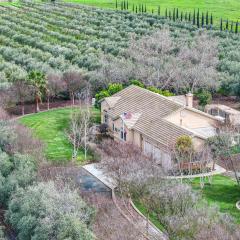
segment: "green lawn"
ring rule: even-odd
[[[159,221],[156,214],[152,212],[149,214],[149,218],[152,223],[159,229],[164,232],[165,231],[164,227]],[[141,213],[146,217],[147,215],[147,210],[145,206],[139,201],[137,200],[133,200],[134,204]]]
[[[192,183],[193,189],[200,191],[205,199],[211,204],[212,203],[217,204],[219,207],[221,212],[226,213],[228,213],[234,217],[239,224],[240,224],[240,212],[236,207],[236,203],[240,198],[240,187],[238,187],[235,181],[228,177],[220,175],[215,175],[217,176],[213,176],[213,180],[211,185],[205,185],[203,189],[200,188],[199,179],[194,179]]]
[[[59,162],[66,162],[71,159],[72,153],[72,145],[68,141],[66,134],[66,130],[69,125],[69,118],[72,110],[69,106],[68,108],[64,108],[52,110],[24,116],[19,121],[24,125],[32,129],[36,137],[42,140],[45,144],[45,152],[47,159],[52,161]],[[93,109],[92,111],[95,121],[99,122],[100,113],[98,109]],[[84,159],[84,155],[83,151],[79,151],[78,160],[81,161]],[[91,154],[89,154],[87,159],[91,159]]]
[[[205,186],[202,190],[200,186],[199,178],[194,179],[191,183],[193,188],[194,189],[201,192],[204,199],[208,201],[209,204],[216,204],[219,206],[221,213],[227,213],[234,217],[239,225],[240,223],[240,211],[236,207],[236,203],[240,198],[240,187],[238,187],[235,181],[228,177],[220,175],[215,175],[217,176],[213,176],[213,180],[211,185],[207,184]],[[164,231],[164,227],[159,221],[155,213],[151,213],[149,217],[152,223],[161,230]],[[133,200],[135,205],[143,215],[147,216],[147,211],[142,203],[135,199]]]
[[[147,4],[147,11],[152,11],[153,8],[156,13],[159,5],[161,9],[161,15],[165,15],[165,10],[166,8],[170,9],[179,8],[179,10],[184,12],[188,11],[193,12],[193,9],[200,9],[200,11],[205,13],[208,11],[213,14],[215,20],[220,18],[227,19],[235,21],[240,19],[240,1],[238,0],[181,0],[129,0],[129,9],[132,9],[132,5],[135,4],[135,6],[139,4]],[[116,0],[66,0],[64,1],[78,3],[107,8],[115,8]],[[118,0],[119,6],[119,10],[120,8],[121,0]]]

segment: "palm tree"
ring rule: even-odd
[[[36,112],[38,112],[40,111],[39,106],[39,102],[41,102],[43,93],[46,91],[47,81],[44,74],[38,71],[31,71],[28,75],[28,79],[31,86],[33,87],[35,96],[36,106]]]

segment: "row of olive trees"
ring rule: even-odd
[[[147,214],[153,214],[164,227],[171,239],[239,239],[240,233],[232,218],[226,214],[221,214],[217,206],[209,206],[198,193],[192,190],[191,186],[176,180],[169,180],[165,178],[164,172],[154,159],[145,157],[137,147],[125,143],[107,142],[103,142],[102,147],[103,153],[101,163],[101,168],[111,174],[118,184],[119,190],[122,196],[134,198],[143,205],[147,211]]]

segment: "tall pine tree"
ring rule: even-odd
[[[204,13],[202,13],[202,18],[201,25],[203,29],[204,26]]]
[[[176,19],[175,13],[175,9],[174,7],[173,14],[173,21],[177,20]]]
[[[213,24],[213,16],[211,12],[211,16],[210,21],[211,27]]]
[[[229,23],[227,18],[226,25],[226,30],[230,29],[229,28]]]
[[[199,10],[198,8],[197,17],[197,26],[199,29],[200,25],[200,19]]]
[[[116,9],[118,9],[118,4],[117,0],[116,0],[116,4],[115,5]]]
[[[235,29],[235,33],[238,33],[238,20],[236,23]]]
[[[209,17],[208,12],[207,10],[206,17],[206,24],[208,27],[209,23]]]
[[[188,19],[190,23],[191,20],[191,13],[189,11],[189,16]]]
[[[223,28],[223,24],[222,19],[221,17],[220,24],[220,29],[222,32]]]
[[[160,17],[160,6],[158,6],[158,14]]]
[[[180,18],[179,17],[179,11],[177,7],[176,14],[176,19]]]
[[[233,32],[233,26],[234,24],[232,20],[231,25],[231,32]]]
[[[196,15],[195,10],[194,8],[193,19],[193,25],[197,24],[196,23]]]
[[[169,17],[168,16],[168,11],[166,7],[165,14],[165,18]]]
[[[169,9],[169,15],[168,13],[169,16],[170,21],[172,18],[171,11]]]

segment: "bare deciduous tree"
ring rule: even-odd
[[[143,37],[139,39],[133,35],[128,49],[124,51],[123,57],[113,58],[115,57],[105,56],[101,58],[102,68],[95,73],[100,80],[108,83],[111,82],[125,82],[131,79],[139,79],[147,86],[152,85],[164,89],[172,89],[176,92],[189,91],[193,91],[199,88],[214,88],[216,87],[219,76],[216,68],[218,63],[218,55],[217,50],[218,42],[217,38],[210,38],[206,32],[200,32],[191,38],[184,38],[180,41],[172,36],[170,30],[167,28],[157,31],[151,35]]]
[[[80,92],[86,85],[86,80],[85,76],[81,72],[73,70],[69,70],[69,71],[63,73],[63,77],[62,78],[63,80],[66,84],[70,97],[72,101],[72,105],[76,104],[75,103],[75,97],[76,93]]]
[[[55,73],[51,73],[47,75],[47,84],[46,88],[47,100],[47,108],[49,111],[50,103],[50,98],[52,98],[56,97],[59,93],[65,89],[65,85],[66,85],[64,81],[62,81],[62,78],[60,74]]]
[[[78,153],[79,149],[82,148],[84,149],[84,153],[85,161],[87,158],[88,143],[90,136],[91,116],[91,112],[89,104],[89,88],[87,87],[79,94],[80,102],[79,108],[77,110],[73,108],[71,115],[70,127],[69,131],[67,135],[70,142],[72,143],[73,147],[73,154],[72,158],[76,160]],[[83,100],[84,105],[80,104],[81,103],[82,98]]]

